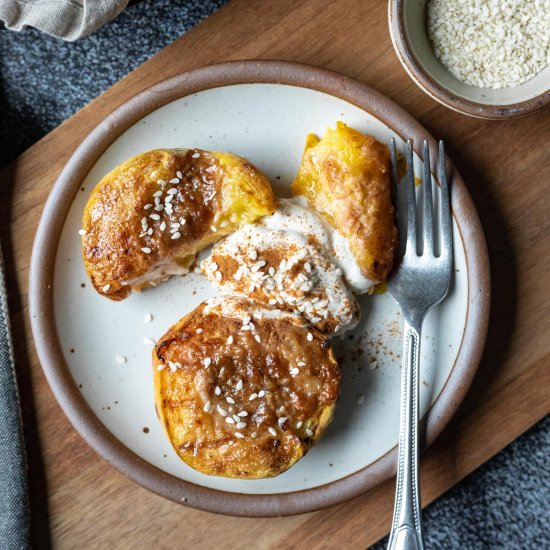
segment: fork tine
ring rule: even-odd
[[[407,173],[406,177],[407,197],[407,238],[405,254],[412,254],[416,255],[417,251],[416,244],[416,204],[415,183],[413,157],[413,144],[412,140],[407,140]]]
[[[441,185],[441,217],[442,227],[441,250],[441,256],[452,258],[453,247],[452,236],[452,223],[450,197],[446,168],[446,159],[443,139],[439,143],[439,178]]]
[[[424,203],[424,233],[423,254],[428,254],[433,255],[434,251],[433,222],[432,209],[433,211],[432,194],[432,183],[429,144],[427,140],[424,140],[423,149],[423,181]]]
[[[398,180],[398,175],[397,158],[395,140],[394,138],[390,138],[390,171],[391,193],[393,202],[397,210],[398,200],[397,188]]]

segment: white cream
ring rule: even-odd
[[[347,239],[327,223],[316,213],[308,207],[307,199],[302,196],[297,196],[290,199],[280,199],[278,208],[272,215],[261,218],[258,223],[271,229],[291,230],[303,235],[313,235],[329,254],[330,259],[342,269],[345,279],[353,291],[358,294],[363,294],[369,291],[377,282],[369,279],[363,275],[349,247]]]

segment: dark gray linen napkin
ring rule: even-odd
[[[27,471],[25,451],[22,433],[22,423],[14,364],[12,343],[10,338],[6,288],[4,278],[4,266],[0,246],[0,549],[5,550],[17,550],[29,548],[29,508],[27,482]]]

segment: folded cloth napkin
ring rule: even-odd
[[[6,28],[13,30],[21,30],[26,27],[33,27],[53,36],[69,41],[73,41],[89,34],[120,13],[128,5],[128,0],[0,0],[0,20],[4,21]]]
[[[21,416],[13,358],[13,353],[8,324],[7,297],[5,287],[2,254],[0,248],[0,549],[5,550],[22,550],[29,547],[29,508],[27,486],[27,474],[25,450],[23,441]]]

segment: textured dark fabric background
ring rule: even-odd
[[[131,5],[116,19],[91,36],[73,44],[66,44],[30,29],[19,34],[0,30],[0,167],[7,163],[110,86],[223,4],[226,0],[144,0]],[[550,548],[550,419],[547,418],[426,509],[424,513],[427,549],[525,549],[542,550]],[[372,547],[378,550],[386,547],[382,543]],[[368,529],[368,517],[364,526]]]

